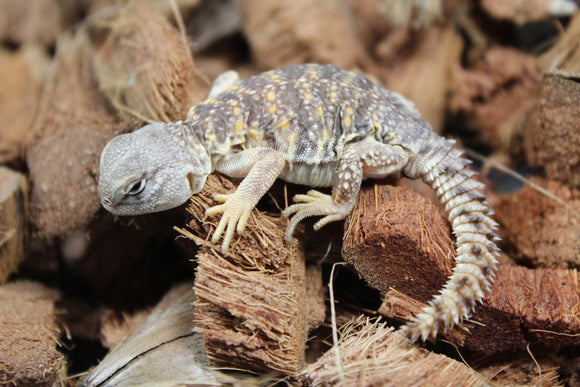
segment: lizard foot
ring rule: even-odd
[[[232,194],[219,194],[214,196],[214,200],[223,204],[214,206],[207,209],[205,213],[205,217],[217,214],[223,213],[218,225],[212,236],[212,243],[217,243],[222,234],[225,232],[221,250],[223,254],[226,254],[235,231],[240,235],[244,232],[249,216],[254,206],[248,206],[246,202],[235,193]]]
[[[293,201],[296,203],[286,208],[282,213],[282,217],[287,218],[294,214],[290,220],[285,233],[285,239],[289,244],[295,229],[299,222],[308,217],[315,216],[325,216],[312,226],[316,232],[328,223],[344,219],[350,213],[350,209],[345,206],[341,206],[336,204],[330,195],[324,194],[315,190],[311,190],[305,195],[300,194],[294,196]]]

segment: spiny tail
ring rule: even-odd
[[[440,294],[434,297],[417,317],[401,329],[414,341],[420,338],[424,341],[430,337],[435,337],[440,330],[444,331],[470,315],[477,302],[482,301],[485,291],[490,288],[497,262],[495,256],[499,252],[495,242],[499,239],[494,231],[497,225],[490,217],[494,212],[487,207],[488,199],[482,192],[484,185],[471,178],[477,173],[466,167],[471,162],[462,157],[464,152],[453,148],[454,141],[443,140],[438,147],[434,147],[421,157],[421,161],[416,164],[419,176],[435,190],[448,215],[456,241],[456,264],[451,275]]]

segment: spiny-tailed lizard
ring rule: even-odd
[[[208,175],[216,171],[242,180],[234,194],[214,196],[221,204],[208,209],[206,215],[223,213],[211,240],[216,244],[223,233],[222,252],[226,252],[235,232],[242,233],[253,208],[278,177],[289,182],[311,186],[333,186],[331,196],[315,190],[293,197],[295,203],[284,210],[282,215],[290,219],[284,238],[289,241],[298,223],[306,217],[323,216],[314,226],[315,231],[331,222],[343,219],[353,210],[363,178],[378,178],[400,173],[412,179],[420,178],[434,189],[446,211],[456,238],[456,266],[440,294],[436,295],[415,319],[402,328],[412,340],[431,338],[468,316],[490,285],[496,265],[495,222],[491,219],[483,184],[471,179],[476,173],[467,167],[469,161],[462,157],[464,152],[453,148],[454,142],[435,134],[429,124],[422,119],[412,103],[400,95],[389,91],[361,75],[329,65],[304,64],[291,66],[263,73],[241,81],[234,71],[227,72],[218,77],[207,99],[192,108],[185,121],[173,123],[153,123],[131,133],[117,136],[106,145],[100,159],[100,176],[98,189],[102,204],[108,211],[118,215],[134,215],[160,211],[179,206],[201,190]]]

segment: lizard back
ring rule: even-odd
[[[372,140],[386,142],[395,135],[400,143],[408,143],[411,148],[423,131],[430,129],[404,98],[387,90],[359,74],[341,69],[331,65],[296,65],[263,73],[241,81],[231,89],[196,106],[192,117],[193,127],[199,139],[204,142],[209,154],[217,157],[232,151],[258,147],[266,147],[277,150],[285,155],[287,166],[281,177],[287,181],[314,186],[329,186],[333,184],[337,162],[341,156],[345,145],[351,142]]]

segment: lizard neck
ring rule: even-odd
[[[199,138],[194,130],[193,123],[192,121],[178,121],[178,122],[167,124],[167,128],[170,132],[173,138],[178,138],[185,143],[185,149],[187,149],[190,155],[188,158],[199,175],[208,175],[213,172],[214,169],[212,164],[211,159],[206,147]]]

